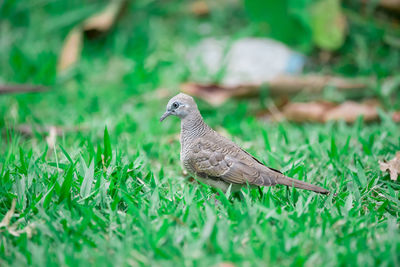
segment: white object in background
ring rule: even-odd
[[[232,87],[242,85],[260,85],[266,83],[281,74],[298,74],[302,71],[305,61],[305,57],[301,54],[290,49],[285,45],[279,42],[269,39],[263,38],[246,38],[235,41],[230,45],[227,40],[218,40],[211,38],[202,41],[195,47],[188,52],[189,68],[193,75],[194,79],[199,78],[203,82],[215,82],[215,79],[220,75],[219,83],[224,86]]]

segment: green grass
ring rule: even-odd
[[[254,189],[244,189],[241,197],[218,194],[211,188],[191,182],[182,173],[179,158],[179,120],[170,118],[161,124],[158,119],[164,111],[167,98],[160,98],[156,88],[166,87],[171,96],[178,92],[178,84],[190,77],[181,54],[186,46],[208,35],[229,35],[233,38],[260,34],[258,27],[248,22],[240,5],[216,9],[208,19],[196,18],[184,12],[184,5],[173,2],[136,1],[130,5],[129,11],[109,34],[100,39],[86,40],[81,61],[74,69],[58,78],[55,72],[58,51],[64,37],[73,25],[103,6],[90,1],[84,8],[79,1],[39,1],[30,7],[23,1],[7,1],[0,14],[7,19],[0,26],[0,81],[48,84],[52,88],[46,93],[0,96],[0,219],[4,217],[15,198],[17,207],[10,223],[18,230],[34,229],[31,236],[25,233],[15,237],[7,226],[0,228],[0,266],[111,266],[215,266],[222,262],[232,262],[239,266],[289,265],[294,266],[399,266],[400,237],[399,224],[400,206],[399,183],[380,171],[378,161],[392,158],[400,148],[400,126],[391,120],[388,110],[398,107],[398,95],[394,102],[378,88],[372,93],[390,103],[380,113],[380,122],[365,125],[360,118],[356,123],[296,124],[285,122],[275,123],[259,121],[254,116],[254,110],[260,106],[259,100],[230,101],[216,110],[199,100],[199,106],[206,121],[214,128],[222,127],[235,141],[262,161],[292,177],[314,183],[330,189],[336,195],[322,196],[306,191],[289,189],[285,187],[263,188],[263,195]],[[400,61],[394,61],[398,54],[387,47],[386,54],[367,54],[361,49],[351,50],[353,34],[343,50],[343,60],[328,71],[343,70],[342,65],[351,62],[351,74],[396,74]],[[19,124],[38,125],[57,125],[64,129],[78,127],[80,131],[66,131],[57,138],[55,148],[49,147],[45,135],[35,131],[31,137],[23,135],[15,129]],[[350,28],[358,33],[358,43],[374,39],[357,28]],[[212,25],[210,33],[201,33],[200,24]],[[375,57],[381,57],[380,69],[375,69]],[[375,38],[374,47],[383,41]],[[321,70],[321,66],[316,65],[309,68]]]

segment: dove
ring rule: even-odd
[[[204,121],[193,98],[187,94],[180,93],[170,99],[167,105],[166,112],[160,117],[160,123],[169,116],[178,116],[181,120],[181,133],[180,137],[181,147],[180,156],[183,168],[196,179],[203,183],[219,189],[225,192],[230,188],[231,191],[239,191],[242,186],[267,186],[284,185],[312,191],[322,194],[329,194],[329,191],[321,187],[288,177],[283,174],[279,171],[265,165],[253,156],[228,139],[222,136],[207,125]]]

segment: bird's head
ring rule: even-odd
[[[170,99],[167,105],[166,112],[161,116],[160,121],[162,121],[167,117],[171,115],[177,116],[178,117],[182,119],[195,112],[198,111],[197,106],[194,100],[191,96],[181,93]]]

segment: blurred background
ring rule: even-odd
[[[178,1],[171,0],[161,1],[59,1],[39,0],[35,1],[3,0],[0,4],[0,85],[4,94],[0,97],[1,129],[7,124],[78,125],[86,122],[115,120],[114,113],[120,113],[124,103],[139,97],[141,102],[158,99],[166,99],[181,90],[202,98],[213,105],[220,105],[230,98],[250,95],[258,97],[255,114],[264,118],[279,120],[283,117],[297,121],[325,121],[331,118],[354,121],[357,116],[350,118],[340,114],[325,114],[333,108],[343,108],[341,104],[349,99],[358,101],[367,99],[367,105],[363,102],[350,103],[350,109],[343,109],[373,120],[377,118],[376,105],[388,110],[399,109],[398,92],[400,81],[400,1],[279,0],[267,1],[258,0]],[[314,101],[306,107],[290,105],[292,101]],[[20,92],[35,91],[35,93],[18,95],[12,93]],[[160,114],[163,107],[153,106]],[[269,96],[275,97],[271,103]]]

